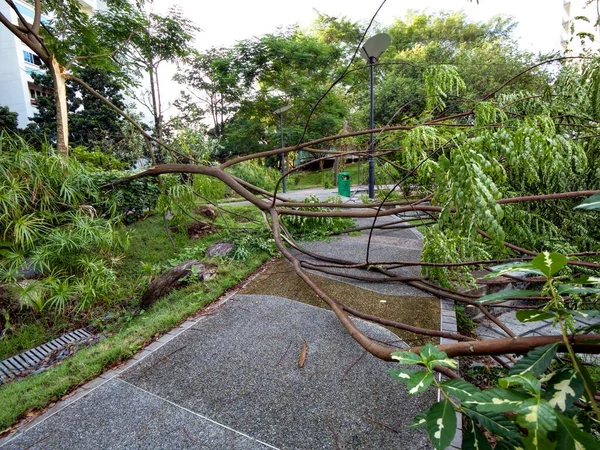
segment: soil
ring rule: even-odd
[[[387,319],[419,327],[438,330],[440,326],[440,303],[437,298],[423,297],[392,296],[378,293],[360,288],[349,284],[310,274],[310,278],[333,297],[360,311]],[[267,264],[265,270],[244,287],[239,294],[257,294],[278,296],[323,308],[330,309],[294,272],[293,267],[286,261],[280,260]],[[438,339],[419,335],[390,327],[386,327],[409,345],[422,345],[428,342],[438,343]]]

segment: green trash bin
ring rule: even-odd
[[[346,172],[340,172],[338,175],[338,193],[340,196],[351,197],[350,188],[351,184],[351,180],[350,173]]]

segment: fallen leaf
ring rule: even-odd
[[[301,350],[300,357],[298,363],[298,365],[301,369],[304,365],[306,360],[308,346],[305,340],[304,342]]]

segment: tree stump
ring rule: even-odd
[[[171,292],[172,290],[180,288],[192,281],[203,281],[214,277],[216,270],[216,265],[205,264],[196,260],[190,260],[182,263],[170,270],[159,276],[150,283],[141,297],[140,304],[140,309],[147,309],[159,299]]]

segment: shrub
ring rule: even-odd
[[[59,312],[86,307],[109,290],[115,277],[111,265],[115,252],[123,248],[124,244],[114,229],[115,221],[110,214],[114,206],[100,194],[89,171],[76,160],[57,153],[53,149],[46,147],[39,151],[32,150],[22,138],[0,134],[0,228],[4,230],[0,247],[0,279],[18,299],[20,305],[38,310],[52,309]],[[92,205],[97,205],[108,213],[105,217],[98,217],[98,210]]]
[[[113,213],[119,215],[122,222],[129,224],[134,222],[144,217],[156,207],[157,201],[160,194],[160,190],[158,182],[155,178],[146,177],[141,179],[134,180],[128,183],[115,186],[105,190],[105,195],[108,195],[110,199],[110,206],[114,208]],[[98,187],[126,177],[132,174],[132,172],[126,171],[108,171],[104,172],[97,172],[90,174],[93,179],[96,186]]]
[[[228,169],[230,173],[239,178],[258,187],[271,191],[274,190],[276,183],[280,176],[279,172],[275,169],[266,167],[253,160],[254,161],[246,161],[236,165]]]

